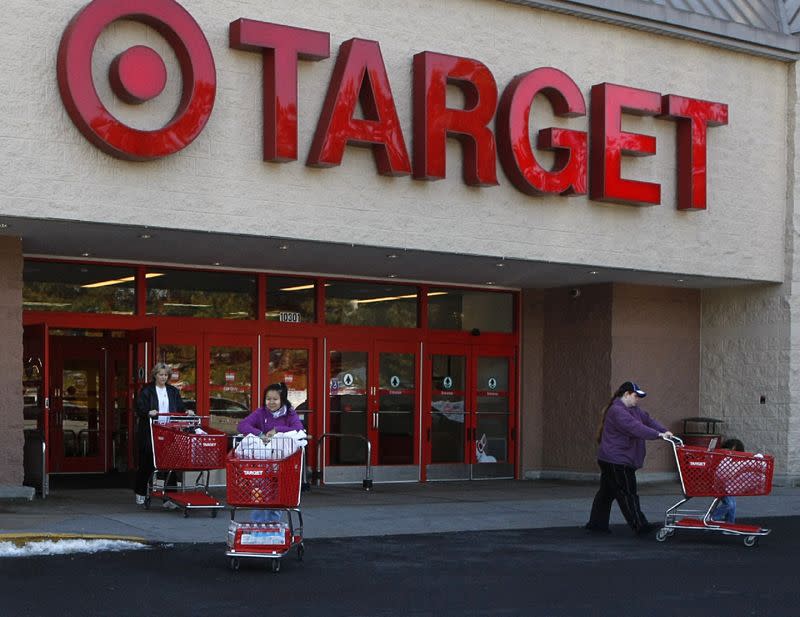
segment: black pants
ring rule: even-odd
[[[152,450],[147,443],[145,448],[140,448],[138,466],[135,481],[135,493],[139,495],[146,495],[148,482],[154,470],[153,457]],[[175,472],[169,472],[165,485],[165,490],[176,490],[178,478]]]
[[[637,532],[647,527],[648,522],[641,510],[636,481],[635,468],[629,466],[598,461],[601,471],[600,487],[594,499],[589,522],[586,528],[598,530],[608,530],[612,502],[616,500],[623,515],[629,526]]]

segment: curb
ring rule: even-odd
[[[71,534],[67,533],[63,534],[47,533],[0,533],[0,542],[9,541],[19,546],[32,542],[38,542],[50,540],[65,540],[72,539],[95,540],[105,540],[124,541],[138,543],[148,545],[158,544],[141,537],[131,536],[123,536],[103,534]]]

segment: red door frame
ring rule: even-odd
[[[324,383],[329,384],[332,377],[329,373],[329,355],[331,350],[344,351],[363,352],[367,354],[367,406],[365,431],[371,445],[370,465],[378,465],[380,432],[378,424],[380,354],[393,352],[414,354],[415,392],[414,396],[415,406],[413,421],[414,431],[413,464],[419,465],[420,455],[419,441],[420,387],[419,381],[420,369],[420,341],[408,341],[408,337],[402,340],[395,336],[396,340],[386,339],[377,339],[372,336],[362,334],[358,336],[352,334],[348,336],[328,336],[324,361]],[[325,387],[326,403],[325,408],[328,412],[329,402],[329,388]],[[329,428],[330,414],[327,412],[324,427],[326,433]],[[328,450],[324,456],[326,465],[330,464]],[[397,330],[390,330],[393,334],[397,335]]]
[[[106,350],[101,347],[103,343],[93,338],[82,338],[65,336],[60,338],[60,344],[51,350],[50,363],[50,383],[52,387],[51,409],[54,415],[61,418],[60,422],[53,417],[52,429],[63,424],[65,418],[63,372],[64,360],[71,358],[94,358],[99,360],[98,375],[99,391],[96,397],[98,402],[96,431],[98,448],[96,455],[91,457],[75,456],[67,459],[59,454],[63,451],[57,447],[63,443],[63,428],[60,434],[49,436],[49,468],[51,473],[90,473],[105,472],[109,467],[109,444],[108,417],[110,404],[108,371]],[[87,407],[87,424],[90,420],[89,411]],[[75,437],[80,444],[80,431]]]
[[[470,364],[470,371],[475,387],[471,389],[470,395],[473,399],[470,405],[474,416],[473,427],[477,428],[477,398],[483,391],[487,396],[491,396],[490,391],[480,388],[477,382],[478,372],[478,359],[482,357],[503,357],[508,359],[508,387],[507,398],[509,407],[508,412],[509,419],[506,438],[509,445],[506,461],[512,463],[516,469],[516,444],[517,400],[516,349],[503,346],[475,345],[471,348],[472,358]],[[471,446],[471,462],[475,463],[475,448]],[[473,433],[471,445],[475,444],[477,435]]]
[[[478,376],[478,357],[507,357],[509,362],[508,386],[509,422],[507,436],[509,447],[507,461],[513,464],[516,473],[516,450],[517,398],[516,347],[509,345],[466,343],[446,343],[438,342],[427,345],[425,349],[423,371],[424,388],[422,405],[423,411],[422,434],[426,436],[424,442],[422,462],[422,477],[426,480],[426,468],[431,462],[430,434],[431,428],[432,376],[432,355],[465,356],[465,391],[464,403],[465,421],[464,458],[465,464],[476,464],[475,444],[477,425],[477,407],[479,392],[477,380]]]

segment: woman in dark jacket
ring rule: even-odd
[[[156,363],[151,372],[152,381],[142,388],[136,400],[137,432],[137,445],[139,456],[139,462],[135,484],[136,504],[144,505],[147,492],[147,487],[154,469],[153,451],[150,436],[150,424],[151,418],[155,418],[160,414],[185,412],[189,415],[194,415],[193,410],[186,411],[178,389],[167,383],[170,373],[170,367],[164,363]],[[170,474],[166,484],[174,486],[176,483],[174,474]]]

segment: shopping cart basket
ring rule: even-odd
[[[151,436],[155,470],[148,485],[148,493],[145,500],[145,507],[149,509],[152,498],[159,498],[165,503],[172,503],[178,510],[182,508],[185,518],[192,509],[210,510],[212,517],[216,517],[217,511],[224,507],[208,491],[210,470],[224,468],[227,449],[228,435],[222,431],[202,426],[202,416],[179,414],[161,414],[150,422]],[[180,489],[167,490],[166,483],[172,472],[184,472],[184,481]],[[198,471],[194,486],[185,482],[187,472]]]
[[[298,561],[302,561],[304,553],[302,512],[299,507],[304,459],[304,447],[294,451],[294,440],[286,439],[282,448],[280,435],[273,439],[272,456],[277,458],[249,458],[247,453],[232,451],[227,458],[227,502],[231,509],[231,518],[227,540],[229,564],[233,570],[239,570],[241,558],[268,558],[273,572],[279,572],[282,558],[295,546]],[[250,521],[237,520],[238,511],[249,511]],[[287,521],[282,520],[285,511]]]
[[[750,547],[757,545],[758,537],[769,534],[771,530],[758,526],[716,521],[711,518],[713,512],[723,496],[751,496],[766,495],[771,492],[774,467],[773,456],[719,449],[715,450],[701,447],[685,446],[681,439],[673,436],[663,438],[672,443],[681,482],[684,498],[666,511],[664,527],[658,531],[656,539],[663,542],[679,529],[713,532],[743,537],[744,545]],[[691,510],[680,508],[693,497],[712,497],[711,505],[705,510]]]

